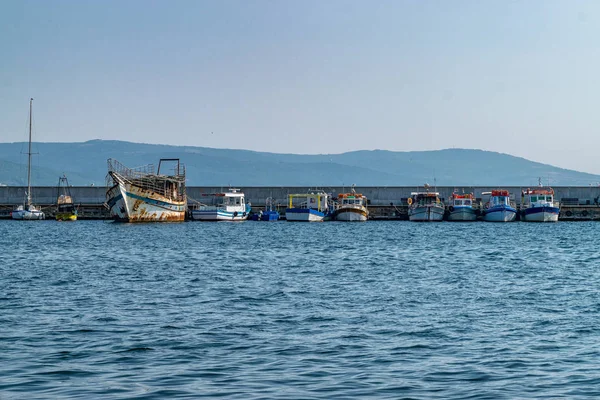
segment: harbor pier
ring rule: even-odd
[[[423,187],[409,186],[390,186],[384,187],[366,186],[355,189],[367,197],[371,220],[408,220],[408,200],[414,191],[424,191]],[[555,200],[560,202],[561,208],[559,220],[569,221],[582,220],[600,220],[600,186],[554,186]],[[240,186],[240,190],[245,193],[247,201],[251,203],[254,213],[264,208],[266,198],[273,198],[281,213],[285,212],[288,194],[306,193],[310,191],[319,190],[332,194],[345,193],[351,190],[349,186],[338,186],[313,188],[292,186],[286,187],[246,187]],[[106,198],[106,187],[98,186],[71,186],[71,194],[76,205],[79,205],[79,219],[109,219],[109,214],[104,205]],[[0,218],[10,218],[11,211],[18,205],[23,203],[26,187],[18,187],[0,186]],[[438,192],[444,204],[455,190],[461,193],[473,193],[476,199],[474,203],[476,208],[481,207],[488,197],[482,193],[501,188],[497,186],[474,187],[439,186],[428,190]],[[53,218],[58,191],[56,187],[32,187],[32,196],[36,204],[42,207],[48,218]],[[203,194],[227,191],[228,187],[210,187],[190,186],[186,189],[188,197],[188,205],[190,209],[203,202]],[[529,187],[522,186],[504,186],[511,194],[511,199],[519,208],[521,201],[521,192]]]

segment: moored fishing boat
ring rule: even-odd
[[[12,219],[17,220],[41,220],[45,219],[45,213],[39,208],[33,205],[31,191],[32,193],[31,184],[31,166],[32,146],[32,107],[33,97],[30,100],[29,125],[29,142],[28,147],[27,186],[27,190],[24,204],[17,207],[11,214]]]
[[[559,205],[554,202],[554,190],[549,187],[543,187],[541,186],[534,189],[527,189],[522,191],[522,195],[520,215],[522,221],[531,222],[557,222],[560,211]]]
[[[57,207],[57,211],[54,218],[58,221],[76,221],[78,216],[78,211],[73,202],[72,195],[71,197],[70,188],[65,174],[63,177],[59,178],[58,188]]]
[[[228,192],[201,194],[206,201],[199,204],[192,210],[191,214],[192,220],[207,221],[242,221],[247,219],[251,209],[251,204],[245,202],[245,195],[238,189],[231,188]]]
[[[429,185],[424,185],[427,191],[423,192],[413,192],[408,200],[409,207],[408,212],[409,220],[417,222],[429,222],[442,221],[445,211],[444,205],[439,196],[439,192],[428,192]]]
[[[258,214],[253,214],[253,220],[259,221],[278,221],[280,216],[279,211],[278,213],[277,207],[273,198],[270,197],[265,200],[265,209],[260,211]]]
[[[329,194],[320,191],[301,194],[288,194],[288,206],[286,209],[286,221],[312,222],[318,222],[322,221],[329,216],[330,209],[329,206]]]
[[[477,217],[473,205],[475,198],[473,193],[461,194],[454,192],[450,197],[448,201],[449,204],[448,209],[449,212],[448,217],[448,221],[475,221]]]
[[[361,194],[356,192],[354,186],[353,186],[350,193],[340,193],[338,196],[338,203],[334,215],[335,220],[340,221],[345,221],[360,222],[367,221],[368,217],[367,198]]]
[[[111,217],[117,221],[130,222],[160,222],[167,221],[171,222],[184,221],[187,208],[187,200],[185,184],[185,168],[178,159],[160,159],[158,169],[155,173],[153,164],[135,168],[127,168],[116,160],[108,159],[108,168],[106,201],[105,205],[109,210]],[[173,169],[167,174],[161,174],[161,167],[163,163],[175,163]]]
[[[483,212],[483,220],[487,222],[511,222],[515,220],[517,212],[515,207],[510,203],[510,193],[506,190],[493,190],[490,192],[484,192],[483,195],[490,195],[488,202],[485,204]]]

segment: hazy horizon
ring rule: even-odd
[[[0,82],[0,142],[21,142],[27,140],[28,99],[34,97],[34,142],[82,142],[97,139],[295,154],[336,154],[359,150],[426,151],[459,148],[499,152],[558,167],[600,174],[595,152],[600,143],[596,130],[600,120],[594,106],[600,83],[595,79],[600,62],[596,39],[600,33],[600,3],[589,1],[476,2],[386,1],[371,3],[358,1],[248,2],[227,0],[222,2],[182,1],[174,3],[143,1],[90,3],[25,1],[5,3],[0,19],[0,48],[5,56]]]

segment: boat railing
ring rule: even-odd
[[[170,176],[156,175],[154,171],[154,164],[149,164],[141,167],[131,168],[125,166],[116,160],[112,159],[108,159],[108,173],[106,181],[108,187],[113,186],[115,183],[112,174],[118,174],[123,181],[146,190],[151,191],[176,201],[184,201],[186,196],[185,189],[185,176]]]
[[[155,174],[155,169],[153,164],[149,164],[133,168],[129,168],[118,161],[114,159],[108,159],[108,172],[115,172],[125,178],[134,179],[141,178],[146,176]]]

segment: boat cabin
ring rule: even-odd
[[[338,202],[339,206],[345,206],[349,205],[364,206],[366,205],[366,198],[362,194],[354,193],[339,193],[338,196]]]
[[[472,194],[456,194],[456,193],[451,196],[451,205],[455,207],[472,207],[473,205],[474,199],[474,195]]]
[[[415,192],[411,193],[411,197],[412,196],[409,200],[409,205],[424,206],[426,205],[441,204],[441,200],[440,200],[438,192]]]
[[[229,189],[229,192],[217,193],[202,194],[203,197],[208,197],[212,198],[211,201],[207,201],[206,203],[211,203],[206,205],[220,208],[224,208],[228,210],[235,211],[244,211],[246,207],[245,199],[245,195],[237,189]]]
[[[494,206],[498,206],[503,205],[510,206],[510,193],[506,190],[494,190],[490,193],[491,195],[489,202],[489,205],[493,207]]]
[[[60,195],[57,200],[58,210],[60,212],[72,212],[74,209],[74,205],[72,199],[70,195]]]
[[[316,210],[322,212],[328,210],[329,206],[328,202],[329,198],[329,195],[323,192],[315,192],[317,193],[294,194],[288,194],[288,208],[307,208]]]
[[[553,189],[549,188],[542,188],[530,189],[528,188],[522,192],[522,204],[526,206],[536,207],[547,206],[553,206],[554,202],[554,193]]]

